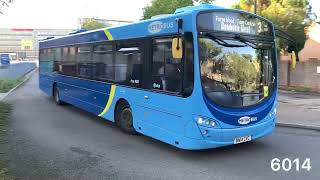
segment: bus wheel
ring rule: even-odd
[[[54,87],[53,96],[54,100],[57,105],[63,105],[64,103],[64,102],[60,100],[60,95],[59,90],[56,84]]]
[[[128,134],[137,134],[133,126],[133,118],[131,109],[129,105],[125,103],[126,104],[121,105],[118,107],[119,109],[117,112],[117,121],[116,123],[120,126],[121,130]]]

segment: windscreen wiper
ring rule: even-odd
[[[238,40],[243,43],[255,49],[261,49],[265,50],[269,49],[261,46],[260,46],[256,43],[238,34],[237,33],[234,37],[234,39]],[[270,44],[272,43],[267,43]]]
[[[211,39],[220,45],[227,47],[245,47],[245,45],[233,44],[231,44],[213,35],[209,33],[205,33],[204,35],[209,38]]]

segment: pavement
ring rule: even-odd
[[[312,93],[306,93],[287,91],[279,90],[278,103],[278,125],[302,128],[307,128],[311,129],[320,130],[320,94]]]
[[[280,180],[317,180],[320,176],[320,156],[319,152],[320,146],[320,131],[283,127],[277,127],[272,135],[260,139],[252,142],[221,148],[201,151],[188,151],[182,150],[142,135],[133,136],[124,134],[113,124],[70,105],[56,106],[52,99],[41,92],[38,87],[38,74],[34,73],[30,80],[7,96],[5,100],[13,105],[13,111],[10,121],[8,132],[8,150],[1,155],[9,161],[9,169],[14,175],[23,179],[73,179],[77,180],[86,179],[145,179],[149,180],[156,179],[172,179],[177,180],[181,179],[222,180],[267,180],[271,179]],[[304,169],[296,170],[294,165],[290,171],[283,171],[275,172],[271,170],[270,163],[273,158],[289,158],[293,161],[296,157],[302,162],[307,158],[311,159],[312,170],[308,171]],[[279,111],[279,122],[284,118],[291,119],[290,115],[296,113],[296,109],[288,108],[280,104]],[[282,107],[286,109],[287,113],[280,114]],[[295,121],[298,118],[291,116]]]
[[[320,111],[320,93],[315,93],[301,92],[291,91],[279,90],[279,96],[278,101],[283,103],[287,103],[295,105],[305,107],[303,108],[311,109],[315,110]]]

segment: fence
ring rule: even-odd
[[[320,92],[320,71],[319,73],[320,65],[320,60],[314,59],[309,59],[311,60],[301,62],[297,62],[295,70],[290,69],[291,67],[290,62],[286,61],[280,61],[279,66],[279,71],[280,77],[279,86],[282,87],[293,87],[306,88],[311,90],[312,91],[316,91]]]

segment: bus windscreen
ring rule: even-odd
[[[242,34],[257,35],[272,36],[272,29],[270,24],[266,21],[249,14],[244,13],[232,12],[211,12],[207,13],[202,13],[198,15],[197,20],[198,32],[209,31],[218,31],[238,33]]]

